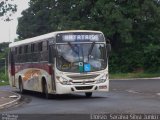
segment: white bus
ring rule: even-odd
[[[80,92],[84,92],[87,97],[92,97],[92,92],[97,91],[103,91],[105,92],[109,90],[108,60],[109,52],[111,48],[109,43],[107,43],[102,32],[98,31],[82,30],[73,30],[71,31],[58,31],[35,37],[16,42],[11,43],[9,46],[10,51],[9,52],[9,69],[8,67],[10,85],[19,89],[22,94],[26,90],[35,91],[44,93],[45,97],[49,98],[51,94],[67,94]]]

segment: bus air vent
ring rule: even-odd
[[[74,80],[79,80],[90,79],[94,79],[100,75],[98,74],[94,75],[81,75],[71,76],[67,76]]]
[[[93,86],[76,86],[75,88],[78,90],[88,90],[93,88]]]

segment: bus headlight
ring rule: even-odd
[[[106,75],[103,75],[101,78],[96,81],[96,83],[104,83],[105,82],[107,78],[106,79]]]
[[[71,85],[70,80],[68,80],[64,78],[62,78],[62,82],[60,82],[64,85]]]

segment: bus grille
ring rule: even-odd
[[[72,83],[79,84],[84,84],[84,81],[75,81],[77,80],[73,81]],[[91,80],[93,81],[85,81],[85,83],[94,83],[96,81]]]
[[[77,76],[79,75],[73,76],[67,76],[74,80],[79,80],[90,79],[94,79],[98,76],[100,75],[98,74],[94,75],[81,75]]]
[[[75,87],[77,90],[88,90],[93,88],[93,86],[79,86]]]

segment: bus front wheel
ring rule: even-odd
[[[88,96],[88,98],[92,96],[92,92],[86,92],[85,94],[87,98]]]
[[[52,96],[48,93],[48,89],[46,81],[44,84],[44,95],[46,99],[50,99],[51,97]]]

